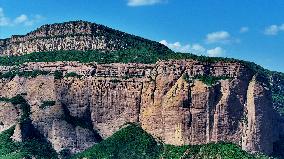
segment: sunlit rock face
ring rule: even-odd
[[[18,94],[22,94],[28,102],[31,108],[31,115],[32,123],[39,132],[50,141],[58,152],[64,149],[70,149],[72,153],[79,152],[98,142],[100,137],[104,139],[110,136],[128,122],[140,123],[142,128],[160,140],[172,145],[199,144],[221,141],[228,141],[238,144],[248,151],[257,152],[271,153],[273,149],[273,143],[278,137],[276,126],[277,125],[272,105],[271,96],[267,81],[260,78],[245,67],[238,63],[231,63],[219,62],[208,65],[201,62],[190,60],[170,60],[148,65],[140,64],[100,64],[92,63],[84,64],[76,62],[30,63],[20,66],[24,70],[31,70],[35,67],[39,69],[53,72],[58,68],[65,73],[71,70],[81,75],[81,78],[73,77],[55,79],[53,75],[39,76],[33,78],[17,77],[10,79],[1,79],[0,96],[10,98]],[[8,102],[3,102],[0,111],[1,127],[2,131],[17,123],[20,113],[17,107]],[[197,75],[224,76],[229,77],[209,85],[195,78]],[[54,105],[42,108],[43,101],[55,101]],[[85,121],[79,124],[70,120]]]

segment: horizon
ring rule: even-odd
[[[211,2],[208,0],[197,1],[193,0],[188,1],[184,0],[178,2],[171,0],[121,0],[113,2],[108,1],[108,4],[100,1],[94,1],[76,2],[76,5],[65,0],[59,2],[52,0],[49,1],[45,0],[38,2],[34,0],[25,0],[18,2],[15,0],[0,0],[0,39],[10,38],[13,35],[24,35],[46,24],[60,23],[77,20],[81,20],[104,25],[114,29],[162,43],[174,51],[191,53],[204,56],[233,58],[253,62],[267,69],[274,71],[284,72],[284,48],[283,44],[284,22],[282,18],[284,13],[279,12],[284,9],[284,2],[277,0],[270,2],[253,0],[251,1],[244,0],[236,2],[232,0],[224,2]],[[56,2],[59,6],[52,6]],[[256,2],[260,6],[255,6]]]

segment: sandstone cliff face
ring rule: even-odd
[[[40,76],[33,78],[16,77],[12,79],[2,79],[0,83],[0,97],[11,98],[21,93],[31,106],[31,115],[32,123],[37,130],[50,141],[58,152],[64,149],[70,149],[72,153],[80,152],[99,141],[101,136],[104,139],[110,136],[125,124],[129,122],[140,123],[143,129],[168,144],[178,145],[191,144],[200,144],[221,141],[229,141],[241,145],[246,151],[271,153],[273,149],[273,143],[277,140],[278,136],[276,128],[278,123],[274,119],[273,110],[268,82],[255,75],[247,68],[238,63],[228,63],[220,62],[209,64],[191,60],[172,60],[170,61],[160,61],[153,65],[135,64],[83,64],[75,62],[41,63],[27,63],[19,67],[23,70],[27,71],[35,69],[46,70],[53,72],[58,69],[65,73],[71,70],[84,76],[80,78],[73,77],[54,79],[54,75]],[[7,102],[1,102],[0,115],[0,132],[17,123],[20,114],[16,107]],[[224,76],[228,78],[218,81],[212,85],[208,85],[194,77],[198,75]],[[43,101],[55,101],[54,106],[42,107]]]
[[[268,83],[263,81],[260,77],[254,76],[249,84],[247,92],[246,118],[246,122],[243,129],[243,138],[242,147],[249,151],[260,151],[266,153],[273,152],[273,141],[276,141],[277,138],[274,137],[278,135],[275,132],[274,125],[270,125],[276,120],[276,114],[273,113],[273,109],[271,109],[272,102],[270,94],[271,93],[268,88]]]

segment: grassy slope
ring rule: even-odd
[[[90,158],[98,158],[115,159],[119,158],[120,159],[125,159],[134,158],[138,159],[149,158],[157,158],[161,150],[162,146],[154,140],[154,138],[141,129],[138,125],[132,125],[125,128],[123,128],[112,136],[82,153],[73,156],[73,158],[81,158],[85,157]]]
[[[87,150],[72,157],[74,159],[81,159],[85,158],[90,159],[118,159],[157,159],[161,158],[166,159],[180,159],[181,157],[185,158],[200,159],[214,158],[231,159],[252,159],[261,158],[252,155],[240,149],[240,147],[233,144],[227,143],[210,144],[193,146],[180,146],[164,145],[160,143],[155,141],[153,137],[148,134],[142,129],[136,125],[132,124],[117,132],[112,136]],[[263,159],[268,157],[262,156]]]

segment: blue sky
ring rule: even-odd
[[[44,24],[74,20],[84,20],[94,22],[160,42],[177,51],[182,51],[211,56],[216,56],[231,57],[255,62],[271,70],[280,71],[284,72],[284,0],[189,0],[82,0],[78,1],[72,0],[0,0],[0,38],[7,38],[14,34],[25,34]]]

